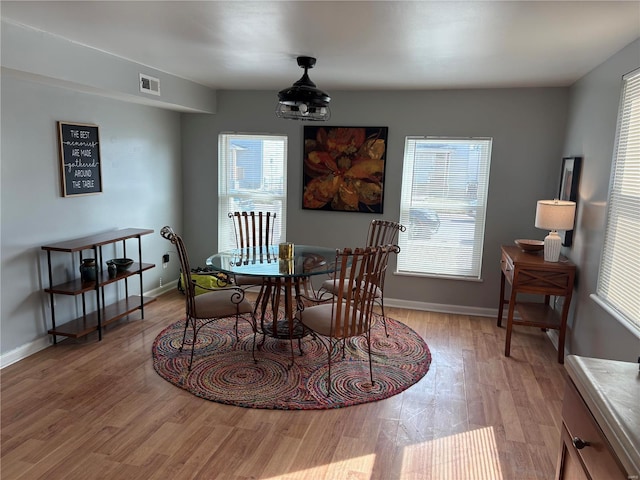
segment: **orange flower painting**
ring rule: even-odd
[[[326,127],[304,126],[303,208],[307,209],[377,213],[383,213],[383,203],[384,181],[388,127]]]

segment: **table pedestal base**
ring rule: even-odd
[[[300,354],[303,355],[301,339],[309,333],[295,318],[297,307],[296,299],[300,297],[301,287],[306,287],[307,277],[277,277],[264,279],[260,291],[256,300],[254,313],[259,322],[260,331],[265,337],[260,344],[259,348],[263,345],[267,335],[279,339],[289,339],[291,344],[291,366],[294,362],[294,355],[293,340],[298,339]],[[281,303],[284,299],[284,308],[281,308]]]

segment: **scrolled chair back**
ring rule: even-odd
[[[397,244],[398,233],[406,231],[406,227],[400,223],[387,220],[373,219],[370,224],[367,239],[367,246],[393,245]]]
[[[161,230],[160,234],[164,238],[168,240],[176,247],[182,271],[185,275],[189,273],[190,269],[188,257],[185,245],[181,237],[175,233],[173,229],[169,226],[164,226]]]
[[[190,281],[190,275],[191,271],[187,251],[182,237],[175,233],[173,229],[169,226],[164,226],[160,232],[161,236],[172,243],[176,248],[182,273],[183,273],[185,294],[187,305],[187,314],[192,316],[195,312],[195,286],[194,282]]]
[[[252,211],[236,211],[228,213],[228,217],[232,220],[234,233],[236,241],[236,248],[241,250],[241,261],[246,264],[258,262],[262,263],[266,261],[268,263],[272,262],[270,247],[273,243],[274,233],[275,229],[276,213],[272,212]],[[235,284],[241,286],[249,287],[263,284],[262,278],[243,275],[235,275]]]
[[[243,249],[247,248],[268,247],[273,244],[274,228],[276,217],[276,213],[272,212],[252,211],[236,211],[228,213],[228,217],[233,221],[235,238],[236,238],[236,247]]]
[[[378,286],[384,274],[389,254],[398,252],[400,248],[395,245],[383,245],[354,249],[346,248],[336,253],[336,263],[339,267],[339,274],[334,278],[335,286],[334,290],[332,318],[334,322],[332,328],[332,338],[344,338],[364,334],[370,329],[375,301],[379,294]]]

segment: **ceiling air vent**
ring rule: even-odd
[[[140,91],[143,93],[151,94],[159,96],[160,94],[160,90],[159,79],[140,73],[139,78],[140,76]]]

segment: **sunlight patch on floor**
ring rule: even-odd
[[[393,480],[459,480],[463,479],[484,480],[503,480],[493,427],[486,427],[421,443],[402,447],[401,465],[387,466],[387,471],[397,468],[399,470]],[[376,464],[375,453],[370,455],[355,456],[335,461],[331,463],[272,477],[264,480],[276,480],[281,478],[310,480],[317,479],[342,479],[365,480],[370,479],[374,471],[382,467]]]
[[[319,465],[315,467],[291,472],[262,480],[280,480],[284,478],[288,480],[332,480],[337,479],[344,480],[367,480],[371,478],[376,458],[376,454],[367,454],[369,455],[356,456],[340,460],[334,461],[329,464]]]
[[[486,427],[418,444],[405,446],[403,456],[401,478],[411,479],[416,478],[446,480],[472,479],[477,480],[503,480],[500,465],[496,441],[492,427]]]

